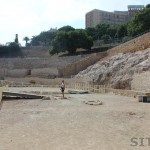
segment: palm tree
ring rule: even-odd
[[[30,39],[28,37],[24,37],[23,40],[26,41],[26,45],[27,47],[27,43]]]

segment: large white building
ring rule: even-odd
[[[144,9],[144,5],[128,5],[128,11],[119,11],[109,12],[96,9],[93,10],[87,13],[86,12],[85,20],[86,28],[91,27],[95,27],[96,25],[104,23],[109,24],[112,26],[114,26],[120,24],[126,23],[128,21],[134,16],[137,11]]]

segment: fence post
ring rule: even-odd
[[[2,99],[2,94],[3,90],[1,86],[0,89],[0,104]]]
[[[101,85],[99,85],[99,93],[101,93]]]

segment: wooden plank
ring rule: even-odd
[[[44,96],[33,94],[22,93],[10,92],[3,92],[2,95],[7,97],[10,96],[11,98],[11,96],[23,98],[34,99],[42,99],[43,97]]]
[[[0,103],[2,99],[2,87],[0,87]]]
[[[71,94],[88,94],[89,92],[88,91],[78,90],[68,90],[68,93]]]
[[[2,101],[2,87],[0,87],[0,109],[1,111]]]

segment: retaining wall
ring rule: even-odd
[[[107,52],[100,52],[102,53],[97,53],[93,54],[86,58],[80,61],[76,62],[73,64],[71,64],[63,68],[58,68],[58,76],[61,77],[71,77],[69,76],[74,75],[81,71],[85,69],[89,66],[92,65],[101,59],[107,56]]]
[[[57,68],[38,68],[40,69],[36,68],[38,69],[0,69],[0,77],[21,77],[19,78],[28,76],[32,77],[37,76],[35,77],[40,77],[49,78],[47,77],[51,78],[52,76],[53,75],[58,76],[58,72]],[[30,71],[30,75],[29,73]]]
[[[50,56],[49,52],[48,48],[49,50],[49,47],[43,46],[32,46],[30,47],[25,47],[21,49],[22,53],[23,56],[26,57],[49,57]]]

